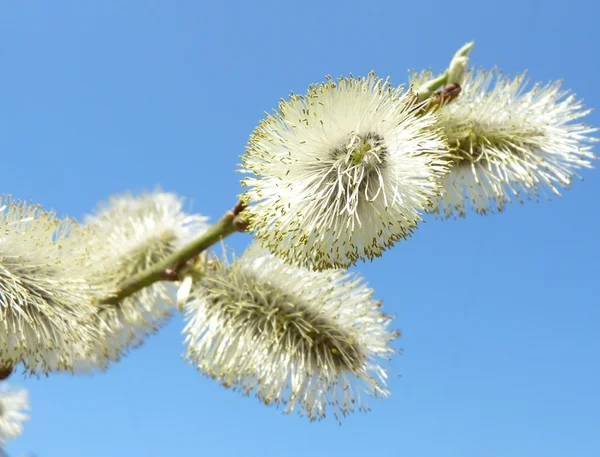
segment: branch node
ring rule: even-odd
[[[178,279],[178,269],[176,268],[167,268],[161,272],[161,279],[167,281],[177,281]]]
[[[123,283],[114,295],[105,298],[98,301],[99,304],[117,305],[122,299],[132,295],[138,291],[153,284],[158,281],[178,281],[181,270],[187,267],[192,267],[200,254],[213,245],[228,236],[236,232],[245,230],[247,224],[239,214],[246,208],[244,202],[239,202],[220,220],[199,237],[161,261],[143,271],[136,274]],[[239,221],[235,221],[236,217]]]
[[[235,230],[239,232],[243,232],[246,231],[249,225],[248,221],[241,216],[239,215],[235,215],[233,219],[232,224]]]

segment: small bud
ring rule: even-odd
[[[161,279],[165,281],[176,281],[178,278],[178,272],[176,268],[168,268],[161,272]]]
[[[233,215],[238,215],[244,210],[246,205],[240,200],[241,201],[238,201],[232,210]]]
[[[428,111],[432,111],[437,109],[441,106],[457,98],[460,93],[462,89],[460,85],[456,83],[452,83],[445,86],[442,90],[437,92],[432,95],[428,103],[422,110],[423,113]]]
[[[12,373],[13,371],[13,367],[9,365],[4,365],[6,366],[0,366],[0,380],[4,380],[8,378]]]
[[[439,92],[435,94],[440,106],[451,101],[458,97],[461,92],[461,86],[457,83],[452,83],[447,85]]]

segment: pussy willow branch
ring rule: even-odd
[[[213,245],[235,232],[246,230],[247,224],[240,214],[245,206],[239,201],[233,209],[229,211],[214,225],[202,235],[187,245],[146,270],[137,274],[124,283],[115,294],[100,301],[101,304],[109,304],[116,305],[122,300],[132,295],[142,289],[162,280],[168,280],[173,281],[178,279],[179,270],[189,261]]]
[[[174,281],[178,279],[179,273],[186,263],[208,248],[236,231],[244,231],[248,225],[240,215],[244,207],[243,202],[238,202],[235,207],[205,233],[191,243],[155,265],[131,278],[121,286],[117,293],[100,301],[99,303],[116,305],[123,299],[161,280]],[[470,41],[456,52],[447,70],[437,77],[427,82],[416,90],[416,101],[423,104],[423,113],[437,108],[445,103],[449,103],[460,94],[462,80],[464,76],[468,62],[468,55],[474,43]],[[428,99],[429,103],[423,103]]]

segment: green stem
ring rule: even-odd
[[[448,71],[446,71],[434,79],[427,82],[420,87],[416,89],[417,95],[417,100],[419,103],[424,101],[430,98],[433,93],[438,89],[445,85],[448,79]]]
[[[239,230],[236,226],[236,219],[240,217],[234,211],[230,211],[206,232],[192,242],[146,270],[139,273],[132,277],[121,286],[117,293],[100,301],[100,303],[116,305],[123,299],[132,295],[140,290],[166,278],[167,272],[173,271],[177,274],[177,270],[187,262],[208,248],[226,237]]]

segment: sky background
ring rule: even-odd
[[[442,221],[429,217],[414,235],[372,263],[358,265],[403,334],[397,345],[405,351],[390,364],[392,398],[371,402],[372,413],[351,415],[340,427],[333,418],[317,423],[270,408],[209,381],[182,360],[182,319],[177,315],[160,333],[105,373],[93,376],[54,375],[41,379],[12,376],[11,383],[29,388],[32,412],[24,434],[5,447],[11,457],[25,457],[31,450],[41,457],[168,457],[173,456],[318,457],[322,456],[483,457],[600,457],[600,378],[599,295],[600,172],[587,171],[561,199],[511,206],[501,215]],[[398,84],[405,82],[408,68],[442,70],[460,45],[475,39],[471,62],[487,68],[497,65],[510,76],[527,69],[534,82],[561,79],[591,107],[600,107],[597,19],[600,9],[593,1],[410,1],[250,2],[55,0],[31,2],[3,1],[0,7],[0,191],[80,219],[113,193],[161,188],[186,196],[196,210],[216,220],[233,205],[240,190],[236,168],[250,134],[261,118],[291,91],[300,93],[326,75],[365,75],[370,69]],[[229,244],[239,251],[252,240],[247,234],[232,237]],[[585,121],[598,127],[600,118],[595,112]]]

